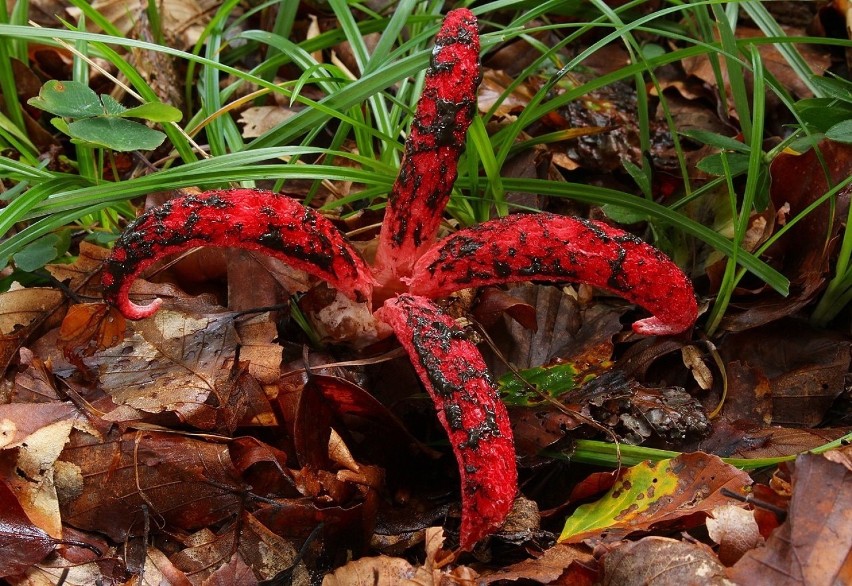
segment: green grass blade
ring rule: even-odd
[[[786,42],[779,42],[774,45],[797,75],[801,82],[805,84],[813,93],[816,98],[824,95],[819,85],[812,83],[814,73],[794,44]],[[742,9],[757,25],[767,37],[783,38],[787,36],[785,32],[763,4],[759,2],[742,2],[738,4]]]
[[[489,219],[492,205],[494,206],[498,216],[504,216],[508,214],[508,207],[505,200],[505,193],[498,163],[496,158],[482,118],[475,116],[468,132],[468,149],[475,149],[487,177],[487,185],[486,189],[489,196],[483,199],[480,208],[477,213],[477,221],[481,222]]]
[[[632,466],[648,460],[653,461],[668,459],[678,456],[681,452],[621,444],[617,446],[612,443],[595,440],[582,440],[575,440],[575,448],[569,459],[573,462],[584,463],[612,467],[619,465],[626,466]],[[724,462],[744,470],[752,470],[776,465],[785,462],[795,460],[800,454],[796,454],[767,458],[721,458]],[[803,453],[820,454],[849,444],[852,439],[852,432],[838,439]]]
[[[4,99],[5,108],[9,118],[18,129],[25,131],[25,125],[22,107],[18,96],[16,79],[12,66],[12,58],[15,54],[17,42],[15,37],[2,37],[0,41],[0,91]],[[0,23],[10,22],[5,1],[0,6]]]

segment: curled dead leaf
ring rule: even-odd
[[[733,565],[737,561],[748,551],[762,545],[763,540],[753,513],[749,510],[735,505],[723,505],[714,509],[706,523],[709,536],[713,541],[719,545],[718,555],[721,562],[727,566]]]

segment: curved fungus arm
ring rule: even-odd
[[[376,313],[377,317],[391,326],[408,354],[419,377],[435,404],[438,417],[449,437],[458,465],[462,488],[462,515],[459,547],[469,551],[478,540],[500,527],[511,507],[517,490],[517,475],[513,438],[506,410],[498,395],[479,350],[456,326],[454,320],[428,299],[406,294],[388,300]]]
[[[479,63],[479,41],[476,17],[467,9],[457,9],[448,13],[436,38],[430,67],[426,73],[424,87],[406,143],[399,173],[389,196],[376,254],[376,271],[380,284],[392,284],[409,275],[414,262],[433,242],[457,176],[457,161],[464,148],[466,133],[476,111],[476,92],[481,79]]]
[[[529,280],[557,282],[583,282],[616,293],[648,310],[653,316],[633,323],[634,332],[645,335],[668,335],[680,333],[693,325],[697,317],[697,304],[692,285],[687,276],[662,252],[633,235],[600,222],[546,214],[519,214],[483,223],[477,226],[461,230],[440,242],[418,260],[410,280],[410,293],[436,298],[464,288]]]
[[[158,298],[145,307],[135,304],[128,297],[131,284],[150,264],[167,255],[200,246],[235,247],[262,252],[274,256],[311,275],[327,281],[334,287],[350,297],[362,301],[371,299],[373,281],[370,268],[330,221],[290,197],[270,192],[251,189],[232,189],[178,197],[147,211],[130,224],[118,240],[105,264],[102,277],[103,297],[129,319],[142,319],[155,313],[162,302]]]

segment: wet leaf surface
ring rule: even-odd
[[[51,552],[55,546],[54,539],[30,521],[12,489],[4,482],[0,482],[0,550],[3,554],[0,558],[0,577],[8,576],[21,573],[31,566],[39,562]]]
[[[156,318],[137,323],[130,334],[120,344],[97,353],[85,361],[88,367],[99,370],[100,387],[117,402],[150,413],[175,412],[182,418],[203,429],[211,429],[215,424],[214,406],[208,404],[208,399],[217,393],[217,387],[227,370],[226,365],[234,359],[237,336],[230,315],[222,314],[215,316],[193,315],[164,310]]]
[[[730,577],[740,583],[758,582],[762,581],[780,585],[805,584],[847,584],[852,576],[852,450],[847,447],[822,455],[806,454],[798,457],[793,473],[793,493],[786,521],[767,539],[766,547],[749,551],[730,571]]]
[[[662,528],[686,528],[703,522],[706,516],[718,505],[729,501],[720,491],[724,488],[739,493],[752,483],[747,474],[724,463],[717,457],[695,452],[655,463],[643,463],[628,469],[616,482],[606,495],[597,502],[580,506],[567,520],[559,539],[563,543],[579,543],[586,539],[614,541],[636,532]]]
[[[102,440],[79,431],[72,435],[70,444],[63,451],[59,459],[73,467],[73,480],[78,488],[61,504],[63,518],[75,527],[101,532],[120,542],[130,535],[141,535],[146,523],[165,522],[172,526],[189,530],[210,525],[234,516],[238,510],[245,487],[238,480],[239,476],[230,461],[226,445],[181,435],[150,431],[131,431],[124,434],[114,433]]]

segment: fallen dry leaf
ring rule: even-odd
[[[495,583],[501,584],[508,582],[531,581],[542,584],[570,584],[574,586],[591,586],[597,582],[598,564],[588,549],[582,546],[576,545],[557,544],[543,552],[540,556],[513,564],[504,569],[491,574],[481,576],[477,583],[485,585]]]
[[[158,11],[163,22],[162,29],[169,36],[171,46],[188,49],[196,43],[209,19],[216,4],[210,0],[168,0],[161,3]],[[133,31],[138,21],[146,17],[146,4],[142,2],[128,2],[124,0],[97,0],[92,3],[92,8],[97,11],[123,34],[127,34]],[[79,18],[81,12],[73,8],[65,8],[74,18]],[[92,30],[99,31],[98,27],[89,21],[88,23]]]
[[[126,329],[126,320],[119,312],[103,303],[95,304],[76,304],[71,306],[66,314],[59,331],[58,346],[62,349],[65,356],[69,361],[79,368],[86,369],[81,359],[85,356],[91,356],[94,352],[111,347],[119,343],[124,337]]]
[[[56,485],[60,480],[60,475],[54,465],[69,438],[77,414],[76,409],[66,404],[49,403],[38,405],[3,405],[5,416],[2,420],[2,425],[10,434],[11,441],[6,447],[0,470],[14,490],[21,505],[30,519],[39,527],[53,537],[59,539],[62,535],[62,523]],[[27,412],[28,407],[32,413]]]
[[[146,586],[151,585],[168,584],[172,586],[192,586],[192,582],[188,578],[185,573],[176,568],[164,553],[155,547],[149,546],[146,551],[146,558],[144,568],[144,572],[141,577],[142,583]]]
[[[378,557],[363,557],[338,568],[323,578],[322,586],[411,586],[411,580],[415,573],[414,567],[406,560],[399,558],[380,556]]]
[[[277,419],[270,403],[261,385],[250,373],[246,364],[243,363],[232,369],[227,380],[217,382],[211,401],[214,403],[216,416],[214,428],[221,433],[231,436],[238,427],[259,426],[271,427],[277,424]]]
[[[782,85],[798,97],[808,97],[813,95],[802,81],[799,75],[775,47],[770,44],[757,44],[756,46],[767,69]],[[687,74],[697,77],[712,87],[716,87],[717,81],[710,59],[705,55],[691,57],[684,60],[683,65]],[[829,66],[829,54],[817,46],[804,45],[796,46],[807,64],[816,75],[821,75]],[[737,37],[741,39],[761,38],[765,36],[759,29],[743,26],[738,26],[736,32]],[[722,75],[726,88],[726,95],[731,96],[727,68],[722,67]],[[787,34],[794,35],[803,34],[802,29],[787,29]],[[737,113],[731,104],[728,113],[736,119]]]
[[[611,358],[613,348],[612,337],[624,328],[619,321],[623,311],[597,304],[585,310],[577,300],[560,288],[547,286],[523,285],[509,289],[509,294],[534,309],[535,328],[528,328],[533,323],[520,323],[513,319],[504,318],[504,322],[491,330],[491,336],[506,358],[515,368],[522,369],[550,364],[556,359],[593,367],[606,362]],[[499,376],[507,371],[507,367],[499,360],[489,357],[489,364],[492,374]]]
[[[47,313],[55,310],[64,300],[64,295],[61,291],[51,288],[44,288],[33,287],[29,288],[14,288],[0,294],[0,334],[10,335],[20,328],[28,326],[37,319],[45,317]]]
[[[203,582],[203,586],[257,586],[259,583],[251,569],[238,553],[234,553],[228,562],[220,566],[208,577]]]
[[[269,312],[246,319],[240,319],[236,321],[236,329],[240,339],[240,361],[248,364],[248,372],[262,385],[277,385],[280,375],[283,356],[283,346],[275,341],[278,336],[276,325],[270,318]]]
[[[516,80],[502,70],[488,69],[483,76],[483,80],[479,89],[477,101],[480,112],[488,112],[506,92],[509,85]],[[495,115],[501,118],[509,116],[517,116],[527,105],[532,98],[529,84],[521,84],[505,96],[495,110]]]
[[[426,558],[422,565],[415,567],[404,559],[386,556],[366,557],[347,563],[323,578],[323,586],[440,586],[455,584],[474,584],[478,574],[470,568],[463,566],[453,566],[442,563],[440,558],[446,554],[442,549],[444,538],[442,529],[433,527],[426,530]]]
[[[246,512],[242,516],[244,530],[240,536],[239,552],[247,564],[254,569],[262,580],[271,580],[284,572],[290,572],[290,583],[294,586],[307,586],[311,584],[310,577],[304,562],[299,559],[299,553],[297,547],[302,542],[294,542],[286,539],[273,532],[250,513]]]
[[[30,521],[12,489],[4,482],[0,481],[0,549],[3,553],[0,557],[0,577],[8,576],[23,573],[30,567],[39,562],[51,552],[55,546],[54,539]]]
[[[11,586],[55,586],[60,583],[64,586],[90,586],[94,584],[115,583],[121,576],[124,568],[117,560],[109,559],[96,562],[91,562],[63,567],[46,564],[37,565],[30,568],[24,575],[6,578]]]
[[[725,568],[708,547],[667,538],[654,536],[627,543],[607,554],[603,561],[604,570],[601,582],[602,586],[669,586],[675,584],[687,584],[691,586],[735,586],[733,582],[725,577]],[[767,582],[756,581],[751,583],[758,584]]]
[[[227,531],[220,535],[209,529],[205,528],[188,535],[182,541],[186,548],[169,557],[177,569],[185,573],[196,584],[205,582],[217,569],[227,564],[235,547],[235,540],[239,537],[232,531]]]
[[[816,586],[852,583],[852,464],[852,448],[847,447],[836,450],[837,454],[804,454],[797,458],[793,473],[793,492],[786,521],[767,539],[765,547],[749,551],[729,571],[729,577],[741,584],[772,584],[776,586],[799,585]]]
[[[834,401],[846,388],[845,378],[850,366],[852,342],[845,335],[815,328],[801,321],[785,319],[754,329],[730,335],[720,349],[723,359],[732,366],[730,384],[740,395],[732,398],[732,405],[723,407],[722,416],[732,420],[748,419],[760,425],[797,426],[814,427],[822,422]],[[744,369],[741,363],[748,363],[748,369]]]
[[[79,246],[79,253],[73,263],[49,264],[44,267],[54,279],[65,283],[75,294],[85,297],[100,298],[100,290],[98,279],[94,278],[102,266],[109,254],[109,249],[83,240]]]
[[[202,429],[211,429],[215,424],[214,406],[207,403],[211,395],[216,393],[217,386],[228,373],[228,365],[234,358],[238,340],[231,314],[207,315],[194,315],[165,309],[154,318],[133,324],[133,332],[118,345],[97,353],[84,361],[87,366],[99,372],[100,387],[117,402],[150,413],[175,412],[183,419]]]
[[[80,486],[61,503],[62,518],[78,528],[103,532],[119,543],[129,536],[141,534],[147,518],[188,530],[204,527],[234,515],[238,509],[244,487],[230,461],[226,445],[176,434],[148,431],[130,432],[122,435],[115,433],[102,440],[81,432],[73,433],[69,444],[61,454],[60,460],[73,467]]]
[[[706,523],[709,536],[713,541],[719,545],[718,554],[720,561],[727,566],[733,565],[737,561],[748,551],[754,549],[763,544],[763,540],[756,521],[753,512],[736,505],[722,505],[713,510]]]
[[[241,112],[239,122],[243,127],[242,136],[245,138],[255,138],[260,136],[283,122],[295,114],[294,110],[282,106],[275,105],[271,106],[257,106],[248,108]]]
[[[730,331],[741,331],[792,315],[815,298],[822,289],[829,274],[830,263],[836,252],[850,200],[850,189],[845,190],[812,210],[765,252],[764,257],[791,280],[791,293],[784,297],[762,287],[757,291],[758,297],[739,295],[734,304],[741,312],[728,312],[722,323],[723,328]],[[770,197],[775,210],[787,210],[779,219],[784,223],[800,214],[833,186],[848,177],[852,170],[852,145],[823,140],[816,148],[799,155],[781,153],[773,161],[770,167],[771,182]],[[827,177],[820,160],[826,161]]]
[[[55,402],[37,404],[27,403],[16,403],[0,405],[0,449],[6,449],[20,446],[32,435],[44,428],[56,422],[72,420],[78,411],[72,404]]]
[[[675,458],[654,463],[646,462],[626,470],[604,497],[597,502],[582,505],[567,519],[559,540],[563,543],[579,543],[588,539],[614,541],[639,531],[677,527],[687,528],[702,523],[709,513],[718,505],[730,502],[722,493],[723,488],[740,494],[751,482],[748,474],[722,462],[718,457],[698,452],[680,455]]]

